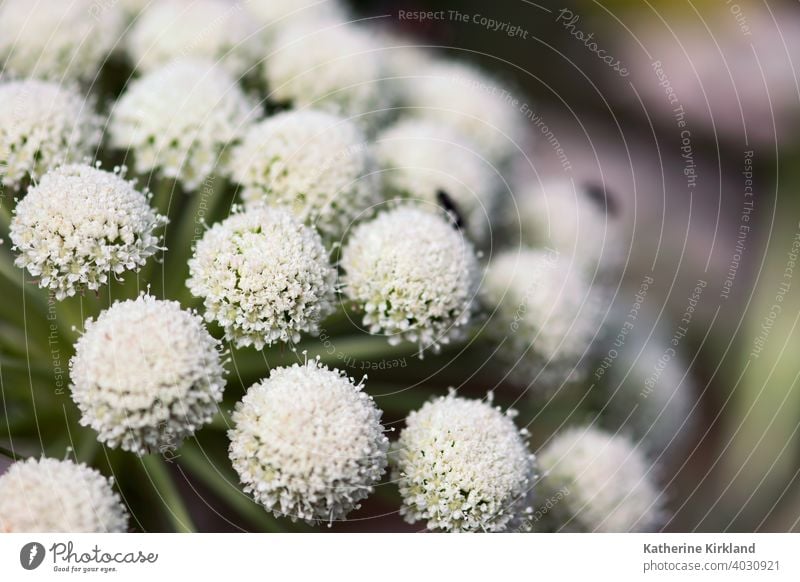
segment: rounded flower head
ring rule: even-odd
[[[569,429],[557,435],[538,456],[541,473],[542,496],[559,491],[563,492],[560,502],[554,507],[552,515],[560,529],[605,532],[646,532],[657,528],[662,518],[661,494],[655,483],[646,458],[627,438],[613,435],[591,427]]]
[[[153,232],[167,221],[150,207],[148,195],[136,190],[133,183],[125,180],[119,171],[107,172],[90,165],[65,165],[49,172],[16,205],[10,228],[10,237],[17,252],[16,265],[27,269],[32,276],[39,278],[39,286],[53,291],[59,300],[85,288],[96,290],[107,281],[109,275],[120,275],[127,270],[136,270],[145,264],[146,260],[160,250],[158,236]]]
[[[255,109],[245,96],[233,77],[220,68],[202,60],[182,59],[174,61],[154,70],[133,82],[114,107],[109,126],[112,144],[116,147],[129,150],[133,153],[137,171],[143,174],[158,169],[164,176],[179,179],[187,190],[194,190],[213,172],[218,163],[223,163],[226,147],[236,140],[255,116]]]
[[[48,458],[32,459],[13,463],[8,471],[0,476],[0,532],[17,533],[114,533],[127,531],[128,515],[119,496],[112,488],[112,482],[93,468],[67,460],[62,461]]]
[[[412,90],[405,92],[406,106],[411,107],[408,113],[453,124],[478,145],[482,154],[498,164],[505,164],[525,145],[527,124],[517,105],[503,97],[509,89],[482,71],[469,65],[455,62],[434,61],[406,81],[412,84]]]
[[[44,78],[61,81],[93,79],[120,38],[125,21],[117,10],[103,8],[94,0],[44,0],[40,1],[22,0],[4,0],[0,5],[0,59],[3,63],[4,72],[13,76]]]
[[[417,343],[421,352],[429,347],[438,350],[440,346],[460,337],[471,315],[473,297],[476,291],[478,266],[473,248],[453,226],[441,216],[415,207],[399,207],[355,228],[342,252],[341,265],[344,272],[344,292],[348,298],[362,306],[365,312],[363,322],[371,334],[386,333],[390,344],[397,344],[404,340]]]
[[[595,339],[601,332],[603,325],[603,295],[592,288],[569,261],[550,251],[523,249],[504,251],[490,262],[481,291],[484,301],[492,312],[492,318],[487,330],[494,340],[503,343],[497,355],[509,368],[509,378],[523,386],[531,383],[542,384],[549,390],[566,380],[578,380],[583,376]]]
[[[141,295],[135,300],[116,302],[96,319],[87,321],[84,333],[75,345],[75,354],[70,362],[72,396],[82,413],[81,424],[98,431],[98,439],[108,445],[141,454],[175,446],[212,418],[222,397],[225,382],[218,342],[206,330],[200,317],[190,312],[181,310],[179,303],[159,300],[147,295]]]
[[[316,333],[320,321],[334,310],[336,272],[331,266],[319,235],[285,210],[258,207],[246,212],[235,214],[208,230],[196,246],[193,258],[189,260],[190,276],[187,284],[193,295],[203,298],[207,320],[216,322],[224,328],[226,338],[238,347],[253,345],[258,349],[276,342],[298,342],[302,333]]]
[[[279,33],[275,43],[275,50],[265,62],[265,75],[273,100],[291,102],[296,108],[314,107],[345,117],[355,117],[365,125],[374,125],[376,120],[386,117],[385,109],[391,106],[392,100],[385,90],[384,79],[386,72],[380,49],[369,32],[359,26],[334,19],[315,18],[294,22]]]
[[[624,258],[619,225],[613,220],[616,209],[612,200],[608,198],[601,187],[586,185],[576,188],[571,179],[549,180],[540,187],[525,190],[516,198],[523,243],[536,247],[544,247],[556,250],[562,255],[570,257],[583,266],[589,278],[607,278],[618,271]]]
[[[63,163],[79,161],[92,155],[101,138],[102,119],[94,112],[93,106],[75,91],[59,84],[31,79],[29,80],[0,83],[0,101],[3,105],[0,109],[0,183],[4,186],[16,189],[29,178],[36,180],[45,172]]]
[[[303,221],[314,226],[328,239],[338,240],[351,223],[381,199],[380,188],[374,172],[374,162],[365,137],[354,123],[325,112],[307,110],[280,113],[259,123],[250,129],[239,146],[233,150],[230,162],[231,173],[236,181],[243,186],[241,194],[248,208],[264,202],[272,206],[285,206]]]
[[[495,169],[480,155],[478,146],[454,127],[437,121],[414,118],[399,121],[378,135],[376,146],[378,160],[383,170],[385,183],[390,196],[424,200],[432,208],[454,206],[463,227],[475,242],[484,242],[489,235],[490,221],[497,206],[498,196],[502,185]]]
[[[235,76],[243,75],[258,62],[264,53],[257,41],[259,37],[255,26],[240,4],[221,0],[157,0],[145,8],[133,26],[127,38],[127,46],[132,64],[141,71],[150,71],[176,58],[191,57],[220,61]]]
[[[277,515],[314,522],[344,519],[350,511],[359,507],[359,501],[367,497],[384,472],[387,464],[388,441],[381,423],[381,413],[371,398],[341,372],[331,370],[312,361],[306,364],[274,369],[268,378],[250,387],[233,415],[234,427],[230,432],[230,457],[246,491],[268,510]]]
[[[534,456],[529,453],[525,439],[527,432],[518,430],[513,421],[513,410],[505,414],[488,402],[466,399],[451,394],[425,404],[421,409],[410,414],[392,455],[393,467],[392,479],[398,482],[403,503],[401,513],[409,523],[426,520],[428,529],[458,532],[470,531],[489,532],[506,531],[521,527],[525,516],[530,510],[535,474]]]

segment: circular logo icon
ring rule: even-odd
[[[33,570],[40,566],[45,557],[45,549],[43,545],[37,542],[30,542],[23,546],[20,552],[20,562],[23,568],[27,570]]]

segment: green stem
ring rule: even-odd
[[[209,464],[207,456],[193,444],[187,443],[181,449],[179,463],[185,467],[207,487],[245,519],[260,527],[263,531],[272,532],[279,532],[283,530],[277,520],[265,512],[264,508],[258,505],[235,485],[235,481],[231,481],[219,472],[217,468]]]
[[[22,455],[4,447],[0,446],[0,454],[1,454],[15,461],[25,460],[29,458],[28,456]]]
[[[141,457],[141,461],[152,484],[160,498],[167,507],[172,523],[176,531],[183,533],[194,532],[195,530],[191,517],[161,457],[157,455],[148,455]]]

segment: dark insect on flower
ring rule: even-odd
[[[606,189],[604,185],[593,183],[584,184],[584,190],[588,198],[595,203],[606,212],[610,216],[617,216],[619,208],[615,199]]]
[[[447,192],[438,189],[437,194],[437,200],[439,204],[447,213],[451,218],[456,228],[460,230],[464,229],[467,224],[459,210],[457,205]]]

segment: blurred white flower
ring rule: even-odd
[[[381,132],[376,139],[376,150],[388,196],[423,200],[433,208],[454,205],[464,228],[478,245],[487,240],[496,211],[499,205],[499,197],[503,184],[500,176],[490,162],[482,157],[479,146],[453,126],[433,120],[406,118],[390,126]]]
[[[342,253],[341,262],[345,295],[365,310],[363,322],[371,334],[386,334],[391,345],[406,341],[417,343],[421,354],[426,349],[438,350],[441,345],[460,338],[470,320],[473,300],[477,287],[478,265],[474,250],[461,233],[439,215],[411,206],[402,206],[378,215],[375,219],[357,226],[348,239]]]
[[[15,462],[0,478],[0,532],[15,533],[114,533],[127,531],[128,515],[119,496],[112,488],[112,481],[102,476],[98,471],[83,464],[46,458]]]
[[[116,302],[95,319],[86,321],[84,332],[75,345],[75,354],[70,362],[72,397],[82,413],[81,423],[97,431],[100,442],[139,454],[176,449],[183,440],[212,419],[222,398],[225,383],[219,343],[206,330],[200,317],[194,313],[182,310],[178,302],[160,300],[148,295],[141,295],[135,300]]]
[[[382,199],[371,150],[357,124],[339,117],[319,111],[307,110],[280,113],[253,126],[232,153],[229,165],[233,179],[243,186],[241,195],[248,209],[259,203],[287,207],[303,221],[316,227],[326,238],[338,240],[352,223]]]
[[[246,491],[268,510],[279,516],[311,522],[343,520],[371,491],[386,469],[388,444],[381,421],[381,412],[365,392],[342,372],[328,369],[314,360],[305,364],[273,369],[269,377],[250,387],[233,414],[234,427],[230,432],[230,457]]]
[[[647,532],[658,528],[663,519],[663,498],[656,484],[647,459],[626,437],[613,435],[591,427],[570,428],[555,436],[538,455],[543,496],[559,490],[568,492],[554,509],[553,515],[559,514],[558,528],[595,532]]]
[[[124,19],[119,11],[98,9],[96,0],[4,0],[0,5],[0,59],[3,63],[3,71],[7,74],[20,77],[31,77],[56,80],[61,82],[75,80],[93,80],[119,40],[124,26]]]
[[[257,115],[257,109],[245,96],[234,78],[223,69],[203,60],[179,59],[153,70],[131,84],[113,109],[109,126],[112,146],[132,152],[136,170],[143,174],[158,169],[164,176],[178,179],[187,190],[194,190],[225,161],[229,147],[242,135]]]
[[[253,69],[264,55],[264,51],[257,28],[241,3],[222,0],[158,0],[145,8],[126,37],[127,48],[132,63],[136,69],[148,72],[174,59],[190,57],[219,62],[236,77],[241,76]]]
[[[318,18],[294,23],[281,30],[276,38],[274,51],[265,61],[265,75],[272,99],[281,102],[289,102],[297,108],[313,107],[354,120],[365,128],[373,127],[386,118],[393,101],[385,86],[386,67],[380,47],[368,29],[336,19]]]
[[[398,482],[403,503],[401,513],[410,524],[424,519],[428,529],[457,532],[472,531],[487,532],[506,531],[521,526],[530,512],[535,478],[535,458],[528,450],[526,442],[527,431],[517,429],[513,421],[513,411],[503,413],[488,402],[465,399],[451,394],[427,403],[419,410],[411,413],[391,456],[393,467],[392,479]]]
[[[210,228],[196,245],[194,256],[189,260],[190,276],[187,285],[194,296],[203,298],[206,320],[216,322],[225,329],[225,338],[239,347],[254,346],[259,350],[276,342],[299,342],[302,333],[317,333],[320,321],[334,310],[336,272],[330,264],[327,253],[318,234],[284,209],[260,206],[232,216]]]
[[[80,161],[84,158],[93,156],[101,138],[102,119],[95,112],[93,103],[83,97],[74,89],[51,82],[30,79],[0,83],[0,182],[4,186],[16,189],[29,178],[35,180],[47,171],[63,163]]]
[[[347,16],[347,11],[339,0],[248,0],[245,7],[259,23],[262,27],[267,36],[273,36],[279,31],[294,22],[304,19],[312,19],[327,18],[344,20]]]
[[[54,291],[58,300],[84,289],[96,290],[108,281],[109,275],[118,276],[126,271],[137,270],[153,255],[161,249],[155,230],[167,222],[165,218],[156,214],[149,204],[149,194],[137,191],[132,181],[125,180],[120,171],[108,172],[92,166],[75,164],[62,166],[47,173],[40,180],[15,207],[9,234],[18,255],[14,263],[39,279],[38,286]]]
[[[536,394],[545,394],[556,388],[560,382],[577,381],[583,377],[595,337],[599,334],[603,323],[602,294],[590,286],[584,276],[568,260],[551,251],[522,248],[518,250],[507,250],[494,257],[488,267],[481,291],[484,300],[492,314],[486,333],[498,344],[497,357],[508,366],[508,375],[511,380],[523,386],[534,385]]]

